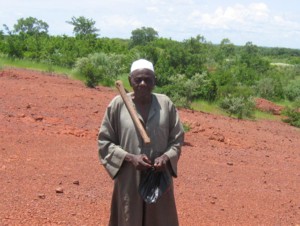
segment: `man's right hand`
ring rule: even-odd
[[[144,170],[152,167],[151,162],[145,154],[142,154],[136,155],[128,153],[125,157],[125,161],[132,163],[134,167],[138,170]]]

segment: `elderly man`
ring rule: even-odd
[[[175,202],[172,176],[177,178],[177,163],[179,158],[184,137],[184,132],[176,108],[167,96],[160,94],[152,93],[155,83],[155,73],[152,63],[144,59],[140,59],[132,63],[129,79],[133,92],[127,94],[137,112],[138,116],[151,140],[151,144],[145,144],[140,136],[122,99],[119,95],[112,100],[107,108],[106,112],[101,125],[98,137],[99,157],[101,162],[109,174],[114,180],[114,186],[111,205],[110,226],[178,226],[178,220]],[[154,171],[163,172],[169,177],[170,185],[168,190],[154,203],[149,204],[144,201],[139,192],[139,186],[142,174],[145,171],[150,168],[155,169]]]

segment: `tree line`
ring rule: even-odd
[[[133,30],[129,39],[124,39],[100,37],[100,30],[96,28],[94,20],[82,16],[71,18],[67,23],[73,26],[74,36],[60,35],[48,35],[48,23],[33,17],[22,18],[17,21],[13,28],[3,25],[4,29],[0,31],[0,51],[2,55],[12,58],[25,59],[55,65],[72,68],[85,77],[87,86],[94,87],[100,83],[106,85],[112,85],[117,78],[124,74],[128,74],[130,65],[133,60],[143,57],[153,62],[157,76],[157,90],[170,96],[177,106],[190,107],[192,102],[199,99],[211,102],[216,102],[225,110],[241,118],[252,114],[254,106],[253,97],[260,97],[275,101],[287,100],[296,103],[300,102],[300,50],[296,49],[259,47],[249,41],[243,46],[235,46],[229,39],[225,38],[218,44],[213,44],[200,34],[180,42],[168,38],[160,37],[157,31],[150,27],[143,27]],[[273,62],[285,62],[285,66],[274,65]]]

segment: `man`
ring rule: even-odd
[[[178,115],[176,108],[166,95],[152,93],[155,83],[155,75],[152,63],[144,59],[140,59],[132,63],[129,79],[130,84],[133,89],[132,93],[127,94],[137,112],[138,116],[151,140],[151,144],[144,144],[142,139],[136,129],[129,113],[122,99],[119,95],[112,100],[107,109],[101,125],[98,137],[99,153],[100,160],[109,174],[114,180],[114,188],[112,196],[111,213],[109,224],[111,226],[178,226],[178,220],[174,196],[172,176],[177,178],[177,162],[179,158],[184,137],[183,128]],[[141,172],[152,167],[157,171],[165,171],[170,178],[171,183],[170,188],[160,197],[156,203],[148,204],[144,201],[139,193],[139,187]]]

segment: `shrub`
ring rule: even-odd
[[[177,107],[188,108],[188,109],[191,108],[191,101],[187,98],[189,97],[183,96],[182,96],[178,93],[173,93],[170,97],[174,103]]]
[[[284,115],[288,117],[282,120],[287,123],[288,123],[293,126],[300,128],[300,97],[298,97],[295,101],[293,107],[287,107],[283,112]]]
[[[232,84],[228,84],[221,86],[217,87],[217,91],[218,93],[216,98],[219,99],[221,99],[229,96],[229,95],[237,97],[236,96],[247,98],[250,96],[254,96],[256,93],[254,92],[254,88],[252,87],[247,86],[240,83],[230,83]]]
[[[89,58],[85,57],[77,60],[75,66],[75,71],[80,74],[84,76],[85,80],[85,83],[87,86],[92,88],[96,86],[101,79],[102,75],[102,72],[91,62]]]
[[[192,91],[191,87],[188,87],[189,80],[186,76],[181,74],[176,74],[178,75],[171,76],[170,79],[170,84],[166,85],[162,87],[158,88],[159,92],[163,93],[169,96],[177,107],[179,107],[190,108]]]
[[[291,101],[294,101],[295,99],[300,97],[300,82],[296,83],[292,82],[294,83],[291,83],[284,88],[284,93],[286,98]]]
[[[90,63],[88,62],[87,64],[83,65],[83,67],[81,69],[82,74],[86,77],[86,79],[85,83],[88,87],[93,88],[96,86],[101,78],[101,74],[103,74],[98,70]]]
[[[191,98],[194,99],[200,98],[209,101],[213,101],[216,99],[217,93],[217,85],[215,81],[209,77],[207,73],[203,73],[201,74],[197,73],[189,79],[186,85],[191,91]]]
[[[84,76],[86,80],[86,85],[89,87],[95,87],[99,83],[106,86],[110,86],[114,84],[114,81],[121,72],[124,71],[123,62],[123,55],[119,55],[113,54],[109,55],[104,53],[94,53],[96,54],[91,54],[87,57],[84,57],[77,60],[75,66],[75,71],[80,74]]]
[[[168,79],[170,80],[170,84],[164,86],[158,89],[159,91],[168,95],[178,107],[190,108],[191,102],[195,99],[200,98],[206,100],[211,101],[215,100],[217,93],[217,88],[216,84],[213,80],[209,79],[206,73],[200,74],[197,73],[190,78],[183,74],[179,74],[172,76]]]
[[[246,117],[250,118],[253,117],[254,110],[255,104],[252,98],[251,97],[247,98],[243,97],[234,97],[230,95],[229,96],[222,99],[220,103],[220,107],[226,111],[230,116],[235,115],[240,119]]]
[[[256,93],[261,97],[270,100],[279,99],[283,97],[283,91],[281,82],[279,79],[268,77],[264,78],[263,78],[257,82],[256,89]]]

